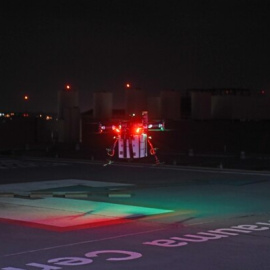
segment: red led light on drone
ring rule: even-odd
[[[121,127],[119,126],[120,127],[112,126],[112,130],[116,132],[116,133],[120,133],[121,131]]]
[[[140,133],[142,130],[142,128],[136,128],[136,133]]]
[[[143,131],[143,127],[136,125],[132,128],[133,134],[137,134],[140,135],[142,134],[144,130]]]

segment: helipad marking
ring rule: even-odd
[[[55,188],[66,187],[78,185],[82,185],[92,187],[110,187],[133,186],[132,184],[120,183],[113,182],[95,181],[88,180],[74,179],[63,179],[61,180],[55,180],[43,181],[31,182],[19,183],[0,185],[0,193],[10,192],[17,193],[25,193],[36,190],[50,189]]]
[[[8,257],[26,254],[32,253],[45,251],[55,249],[69,247],[86,244],[97,242],[99,242],[111,240],[127,237],[139,235],[146,234],[158,231],[161,231],[166,229],[166,227],[162,227],[162,228],[153,229],[140,232],[126,234],[118,235],[110,237],[95,239],[78,242],[71,243],[67,244],[60,245],[48,247],[43,248],[39,249],[23,251],[15,253],[12,253],[8,254],[2,256],[4,257]]]
[[[228,174],[245,175],[264,176],[268,176],[270,175],[270,171],[260,172],[244,170],[230,169],[220,169],[210,168],[204,167],[206,168],[201,167],[177,166],[170,165],[158,166],[153,166],[149,167],[149,165],[135,164],[114,163],[113,164],[112,166],[129,167],[143,168],[150,169],[148,168],[159,170],[164,170],[183,171],[192,172],[209,173]]]
[[[60,198],[52,198],[48,198],[33,200],[28,200],[17,198],[0,198],[0,202],[5,206],[0,209],[0,220],[8,222],[51,230],[58,231],[64,231],[73,230],[97,226],[101,226],[126,222],[128,222],[135,218],[145,217],[145,216],[161,214],[173,212],[173,210],[169,210],[128,205],[116,204],[101,202],[77,200]]]

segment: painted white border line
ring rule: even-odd
[[[44,192],[46,192],[45,189],[60,188],[68,187],[76,185],[81,185],[94,188],[96,187],[100,188],[104,187],[108,188],[113,187],[118,187],[118,188],[130,186],[134,186],[134,184],[124,183],[111,182],[97,181],[78,179],[61,179],[57,180],[50,180],[40,181],[24,182],[0,185],[0,193],[21,193],[30,192],[34,193],[39,191]],[[70,192],[66,192],[64,193],[68,193]],[[55,193],[57,192],[52,192]]]
[[[22,255],[50,250],[61,248],[72,247],[74,246],[87,244],[92,243],[105,241],[110,240],[120,239],[121,238],[133,236],[146,234],[159,231],[165,230],[168,228],[168,224],[158,229],[156,229],[148,230],[136,233],[123,234],[121,235],[114,236],[103,238],[91,240],[84,241],[71,243],[67,244],[54,246],[38,249],[25,251],[3,255],[0,257],[10,257],[15,256]],[[190,224],[188,225],[191,226],[205,224],[214,222],[212,219],[211,221],[201,222]]]
[[[194,172],[213,173],[234,174],[245,175],[266,176],[270,176],[270,171],[265,171],[260,173],[255,171],[248,170],[234,169],[225,169],[204,167],[188,166],[176,166],[168,164],[158,165],[153,164],[137,163],[126,163],[114,162],[109,166],[131,167],[142,168],[155,169],[170,170],[189,171]],[[103,165],[105,161],[80,160],[70,159],[48,159],[28,157],[25,157],[24,160],[34,160],[51,162],[60,163],[71,163],[75,164],[94,165],[99,165],[97,166]]]
[[[164,228],[160,228],[152,230],[143,231],[143,232],[134,233],[126,234],[115,236],[104,238],[97,239],[85,241],[78,242],[61,245],[48,247],[43,248],[39,249],[24,251],[15,253],[7,254],[0,257],[8,257],[27,254],[38,252],[39,252],[56,249],[60,248],[71,247],[73,246],[87,244],[96,242],[100,242],[104,241],[117,239],[126,237],[140,235],[154,232],[164,230],[167,228],[165,226]]]
[[[235,170],[217,169],[212,169],[206,168],[208,169],[194,168],[179,168],[173,167],[175,168],[169,167],[164,168],[160,167],[159,168],[155,167],[152,167],[154,168],[168,170],[188,171],[194,172],[207,173],[212,173],[227,174],[231,174],[246,175],[265,176],[270,176],[270,172],[258,173],[259,172],[249,171]]]

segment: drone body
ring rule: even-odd
[[[106,148],[108,156],[113,157],[116,151],[116,147],[118,148],[117,150],[118,158],[123,159],[137,159],[144,158],[148,156],[148,144],[150,148],[149,153],[154,156],[157,164],[160,164],[156,154],[156,150],[150,140],[152,138],[148,136],[148,130],[164,130],[164,123],[148,123],[148,111],[143,111],[140,119],[136,118],[134,114],[129,120],[125,120],[121,121],[116,125],[105,126],[100,124],[99,128],[99,132],[109,131],[114,134],[114,142],[111,148]]]

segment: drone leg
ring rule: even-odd
[[[107,151],[107,155],[111,157],[113,157],[115,153],[115,148],[118,141],[118,139],[116,139],[113,144],[112,148],[108,148],[106,149]],[[108,162],[103,165],[104,166],[106,166],[111,164],[114,162],[110,159],[109,158]]]
[[[148,143],[150,146],[150,154],[154,156],[155,157],[155,161],[157,165],[161,164],[156,154],[156,150],[153,146],[153,145],[148,138]]]
[[[103,166],[111,165],[113,162],[113,161],[109,159],[108,158],[107,163],[103,164]]]
[[[113,157],[115,153],[115,148],[118,141],[118,140],[117,138],[114,142],[113,146],[111,147],[113,148],[108,148],[106,149],[107,151],[108,156]]]

